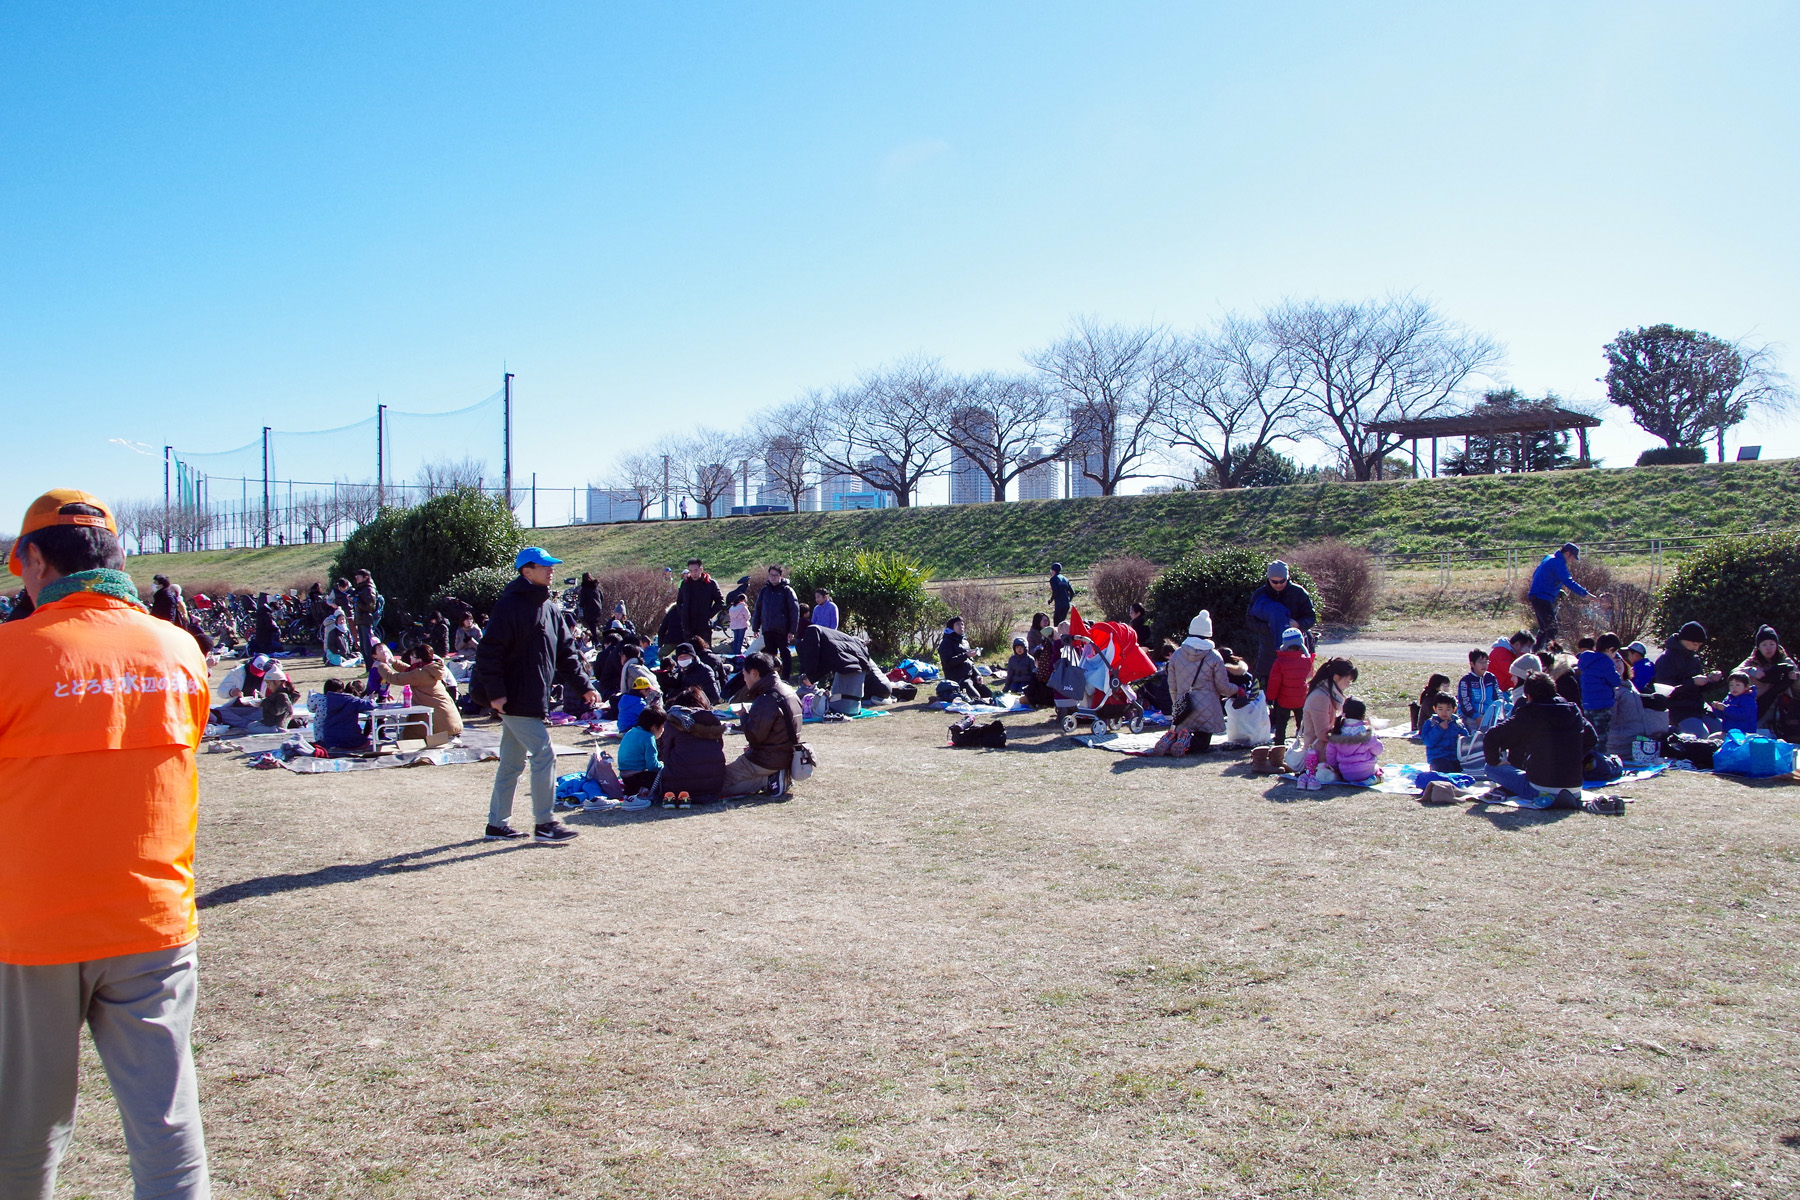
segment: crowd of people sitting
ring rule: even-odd
[[[307,717],[324,753],[369,751],[371,710],[395,700],[426,712],[401,731],[431,747],[457,744],[468,714],[486,710],[503,718],[502,769],[495,791],[508,794],[529,759],[538,825],[549,823],[541,775],[552,767],[546,721],[615,720],[620,731],[618,806],[630,809],[785,788],[802,749],[801,723],[829,698],[887,695],[888,681],[861,640],[842,631],[839,605],[823,587],[803,604],[778,563],[754,590],[747,575],[727,591],[694,558],[653,630],[639,630],[622,600],[607,605],[595,575],[583,574],[565,602],[549,578],[560,561],[535,547],[519,555],[519,573],[489,615],[460,600],[447,600],[391,646],[378,632],[386,604],[368,570],[300,594],[192,598],[159,574],[148,608],[213,649],[211,627],[232,638],[248,627],[246,654],[216,687],[213,719],[249,733],[281,731]],[[1672,734],[1706,738],[1734,729],[1800,738],[1800,676],[1774,629],[1764,626],[1745,660],[1730,673],[1708,670],[1702,655],[1709,636],[1696,621],[1683,625],[1654,656],[1647,645],[1605,631],[1565,649],[1554,626],[1555,597],[1579,587],[1569,569],[1581,552],[1572,544],[1544,558],[1530,589],[1540,624],[1470,651],[1466,674],[1432,674],[1412,708],[1411,729],[1432,772],[1483,775],[1513,796],[1573,802],[1604,756],[1631,762]],[[1083,623],[1060,565],[1051,570],[1052,613],[1036,612],[998,671],[980,665],[959,616],[949,619],[936,642],[940,699],[989,705],[1000,693],[1026,705],[1105,711],[1109,688],[1134,683],[1140,707],[1167,713],[1172,729],[1158,753],[1209,753],[1242,707],[1260,699],[1267,722],[1251,763],[1256,773],[1294,773],[1301,788],[1380,779],[1383,742],[1363,700],[1351,693],[1359,672],[1351,659],[1317,655],[1313,599],[1278,559],[1243,613],[1251,647],[1243,656],[1216,641],[1210,611],[1191,617],[1184,640],[1152,644],[1149,616],[1139,603],[1122,622]],[[281,665],[282,631],[298,621],[310,629],[327,665],[360,672],[327,680],[310,713]],[[749,744],[734,762],[725,761],[720,709],[732,704]],[[1117,668],[1135,654],[1145,667],[1129,678]],[[497,799],[490,828],[509,828]]]

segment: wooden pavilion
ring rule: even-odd
[[[1430,475],[1438,476],[1438,441],[1450,437],[1495,439],[1511,434],[1554,434],[1574,430],[1579,438],[1579,462],[1584,465],[1590,462],[1587,431],[1604,423],[1599,417],[1549,404],[1511,404],[1486,402],[1465,413],[1443,417],[1370,423],[1369,430],[1379,435],[1397,437],[1410,443],[1415,477],[1419,474],[1419,442],[1428,440],[1430,444]]]

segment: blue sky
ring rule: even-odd
[[[504,364],[519,376],[518,468],[563,486],[587,482],[615,456],[684,423],[724,424],[882,361],[924,350],[958,369],[1011,368],[1079,313],[1185,327],[1292,295],[1350,298],[1411,289],[1508,346],[1507,383],[1587,399],[1602,396],[1600,346],[1621,328],[1663,321],[1784,343],[1787,369],[1800,377],[1800,89],[1793,66],[1800,10],[1786,3],[1096,5],[1038,4],[6,5],[0,8],[0,404],[13,453],[0,480],[0,528],[44,487],[71,483],[119,497],[161,494],[160,445],[223,450],[252,440],[262,425],[318,429],[363,419],[379,399],[410,410],[456,409],[494,391]],[[1654,441],[1618,420],[1597,438],[1598,452],[1620,464]],[[1800,454],[1800,426],[1744,430],[1771,453]]]

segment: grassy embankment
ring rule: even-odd
[[[938,579],[1038,573],[1054,557],[1076,571],[1107,555],[1131,551],[1165,564],[1197,548],[1246,543],[1277,549],[1332,535],[1379,551],[1416,552],[1489,545],[1532,545],[1735,532],[1800,526],[1800,464],[1786,461],[1559,472],[1514,476],[1303,485],[1233,491],[835,513],[806,513],[696,521],[541,528],[531,537],[578,568],[645,562],[675,564],[698,552],[723,576],[809,548],[884,548],[918,556]],[[142,584],[157,570],[193,583],[226,581],[249,588],[286,587],[303,578],[322,577],[336,551],[335,544],[139,557],[130,566]]]

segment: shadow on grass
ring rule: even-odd
[[[196,907],[203,909],[221,906],[254,897],[274,895],[342,883],[353,883],[375,877],[396,875],[465,862],[533,847],[535,843],[528,838],[520,841],[493,843],[490,849],[441,858],[431,857],[467,847],[491,845],[484,838],[477,839],[394,855],[364,863],[336,864],[309,872],[272,875],[221,886],[196,897]]]
[[[1577,809],[1565,808],[1535,809],[1477,803],[1468,807],[1466,816],[1488,820],[1497,830],[1510,831],[1552,824],[1573,816],[1588,815]]]

